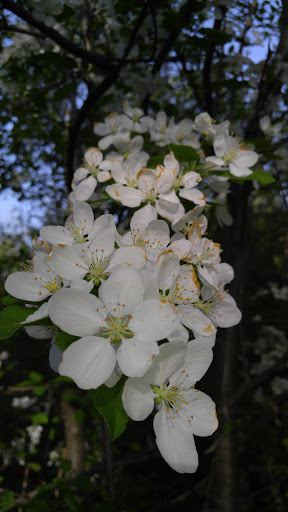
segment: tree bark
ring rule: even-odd
[[[66,454],[67,459],[71,461],[71,474],[74,476],[78,474],[83,470],[84,460],[84,446],[83,423],[82,419],[77,418],[77,413],[78,409],[69,402],[65,397],[67,390],[63,394],[61,404],[64,417],[65,434]]]

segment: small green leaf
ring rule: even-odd
[[[275,179],[270,173],[262,171],[253,171],[249,176],[243,177],[237,177],[233,175],[228,171],[218,171],[212,169],[212,170],[208,171],[219,176],[230,178],[232,182],[233,181],[240,183],[244,183],[244,181],[248,181],[255,180],[259,182],[260,184],[265,185],[271,184],[275,182],[276,181]]]
[[[36,384],[40,384],[43,380],[43,376],[39,373],[34,371],[32,371],[29,373],[29,377],[32,382]]]
[[[108,425],[112,442],[119,436],[124,430],[129,419],[124,409],[122,402],[122,394],[125,378],[122,377],[120,381],[112,388],[108,388],[107,386],[103,385],[94,390],[90,390],[89,393],[94,406],[103,417]]]
[[[14,499],[15,495],[14,491],[9,490],[5,490],[2,495],[1,498],[1,502],[2,510],[4,511],[12,506],[14,502]]]
[[[257,180],[259,183],[264,185],[273,183],[276,181],[275,179],[270,173],[262,171],[254,171],[249,177],[248,175],[248,179],[255,180]]]
[[[34,310],[31,311],[31,309],[24,306],[17,305],[13,305],[5,308],[0,312],[0,339],[3,340],[8,338],[17,330],[21,327],[20,322],[23,322],[28,316],[34,312]]]
[[[33,471],[38,472],[41,470],[41,465],[37,463],[33,462],[31,462],[30,461],[29,466]]]
[[[1,302],[6,306],[16,303],[21,302],[19,303],[23,303],[24,302],[20,299],[15,298],[10,295],[5,295],[7,296],[2,297]]]
[[[158,166],[156,165],[163,165],[164,156],[160,156],[154,156],[150,157],[147,163],[147,168],[151,168],[154,169]]]
[[[71,335],[62,331],[58,333],[55,339],[56,344],[60,350],[64,351],[68,348],[70,344],[79,339],[79,337]]]
[[[190,162],[199,160],[199,156],[197,151],[193,148],[190,146],[184,145],[170,144],[169,146],[171,151],[173,151],[175,157],[178,161],[183,162]]]
[[[43,413],[38,413],[32,416],[32,423],[36,425],[47,424],[49,420],[47,414]]]
[[[33,394],[36,396],[42,396],[45,392],[47,388],[43,385],[44,386],[38,386],[38,387],[34,389]]]

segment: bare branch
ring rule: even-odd
[[[38,32],[34,32],[23,29],[17,27],[0,25],[0,31],[12,32],[17,33],[21,33],[27,35],[28,35],[44,40],[45,38],[46,37],[42,34]]]
[[[103,81],[90,89],[88,96],[80,109],[76,112],[70,128],[67,149],[67,159],[66,166],[67,170],[66,177],[66,182],[68,190],[71,191],[71,185],[74,169],[74,158],[78,135],[82,125],[86,117],[92,106],[95,106],[108,89],[116,82],[122,68],[126,64],[126,60],[132,48],[137,34],[148,12],[148,2],[146,2],[140,13],[123,54],[122,58],[112,74],[103,79]]]
[[[31,13],[24,9],[19,5],[11,0],[1,0],[2,8],[8,9],[11,12],[25,21],[30,25],[40,31],[41,33],[55,42],[63,49],[69,53],[81,59],[85,62],[87,62],[101,68],[101,69],[109,71],[113,70],[115,66],[111,64],[105,56],[98,55],[82,48],[82,47],[74,43],[70,40],[51,27],[46,26],[43,22],[36,20],[31,14]]]

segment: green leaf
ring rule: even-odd
[[[178,161],[183,162],[190,162],[199,160],[199,156],[197,151],[195,149],[190,146],[184,145],[170,144],[169,146],[171,151],[173,151],[175,157]]]
[[[218,171],[212,169],[212,170],[208,172],[210,173],[221,176],[230,178],[232,182],[233,181],[240,183],[244,183],[244,181],[250,180],[255,180],[259,182],[260,184],[265,185],[271,184],[275,182],[276,181],[275,179],[270,173],[262,171],[254,171],[251,175],[244,177],[237,177],[233,175],[228,171]]]
[[[21,300],[11,296],[12,295],[7,295],[3,297],[2,296],[1,302],[6,306],[13,304],[18,302],[23,303],[23,300]]]
[[[21,327],[20,322],[22,322],[31,314],[35,311],[25,307],[25,306],[16,305],[12,305],[5,308],[0,312],[0,339],[3,340],[9,338],[17,329]]]
[[[255,180],[256,180],[261,184],[265,185],[273,183],[276,181],[275,179],[270,173],[262,171],[254,171],[249,177],[248,175],[248,179]]]
[[[5,490],[7,491],[4,491],[1,497],[1,502],[2,510],[4,511],[9,508],[13,506],[15,494],[14,491],[9,490]]]
[[[158,155],[160,156],[154,156],[150,157],[147,163],[147,168],[151,168],[153,169],[157,167],[157,165],[163,165],[164,156]]]
[[[68,348],[70,344],[79,339],[79,336],[74,336],[62,331],[58,333],[55,339],[56,344],[60,350],[64,351]]]
[[[43,413],[37,413],[32,416],[32,423],[36,425],[47,424],[49,420],[47,414]]]
[[[37,463],[33,462],[31,462],[30,461],[29,466],[33,471],[38,472],[41,470],[41,465]]]
[[[129,419],[124,409],[122,402],[122,392],[126,377],[122,377],[120,381],[112,388],[108,388],[107,386],[103,385],[94,390],[90,390],[89,393],[94,406],[103,417],[108,425],[112,442],[119,436],[124,430]]]
[[[33,371],[32,370],[29,374],[29,377],[31,381],[35,384],[39,384],[43,381],[43,377],[40,373]]]

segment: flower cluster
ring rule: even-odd
[[[210,178],[211,163],[218,167],[229,166],[231,173],[245,176],[257,158],[256,154],[243,148],[228,133],[229,123],[215,124],[207,113],[197,116],[194,121],[184,120],[177,124],[162,111],[153,120],[125,102],[123,115],[113,114],[95,126],[95,133],[101,136],[97,148],[91,148],[85,153],[83,164],[74,174],[73,191],[71,195],[72,211],[63,226],[44,226],[33,242],[34,255],[24,272],[11,273],[4,286],[11,296],[33,303],[31,314],[23,323],[31,336],[53,339],[50,354],[50,364],[59,374],[72,378],[78,387],[87,390],[96,389],[103,385],[114,387],[122,377],[125,382],[122,398],[124,408],[130,418],[137,421],[145,419],[155,408],[154,425],[157,446],[167,463],[178,472],[195,472],[199,463],[193,436],[210,436],[217,427],[215,404],[207,395],[195,389],[195,384],[206,372],[212,360],[217,327],[230,327],[240,322],[241,314],[225,287],[233,278],[233,267],[221,261],[221,246],[206,237],[207,219],[202,213],[206,202],[201,185],[203,176]],[[97,188],[101,192],[105,186],[104,200],[117,202],[129,218],[129,208],[134,208],[129,228],[120,233],[114,215],[106,214],[95,217],[89,201]],[[135,132],[139,134],[148,133],[158,152],[156,156],[143,150],[143,135],[132,136]],[[63,352],[57,345],[57,334],[62,331],[74,337]],[[215,149],[215,157],[204,156],[201,139]],[[113,145],[115,149],[104,156],[102,152]],[[39,326],[39,321],[45,318],[45,326]]]

